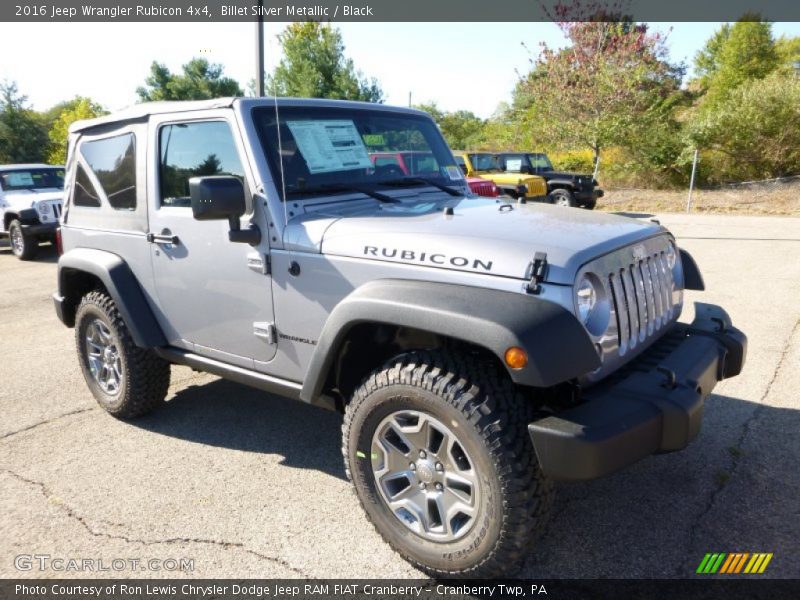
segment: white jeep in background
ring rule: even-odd
[[[29,260],[35,257],[40,242],[45,241],[55,242],[56,232],[61,214],[64,182],[64,167],[41,164],[20,164],[16,165],[0,165],[0,237],[8,236],[13,254],[22,260]]]

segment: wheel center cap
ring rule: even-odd
[[[109,364],[113,362],[114,362],[114,354],[111,348],[106,348],[103,353],[104,355],[104,361]]]
[[[419,480],[424,483],[431,483],[434,478],[434,469],[432,465],[426,461],[418,461],[417,466],[416,473]]]

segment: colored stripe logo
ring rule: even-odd
[[[773,553],[707,553],[702,560],[696,571],[697,574],[760,574],[764,573],[773,556]]]

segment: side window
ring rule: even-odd
[[[82,155],[96,176],[112,208],[119,210],[135,210],[136,202],[135,142],[133,133],[82,143],[80,150]]]
[[[162,206],[171,206],[190,207],[189,179],[193,177],[217,175],[232,175],[244,180],[244,173],[229,125],[221,121],[210,121],[167,125],[161,128],[159,136],[160,158],[160,197]]]
[[[82,165],[78,163],[73,195],[73,205],[87,207],[100,207],[100,201],[99,196],[94,186],[87,175]]]

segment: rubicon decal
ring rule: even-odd
[[[764,573],[773,556],[773,553],[707,553],[702,560],[696,571],[697,574],[760,574]]]
[[[397,260],[403,262],[423,263],[441,266],[449,266],[491,272],[493,263],[491,260],[479,259],[475,259],[459,256],[449,256],[443,253],[431,252],[425,252],[405,249],[387,248],[382,248],[371,246],[364,246],[364,255]]]

